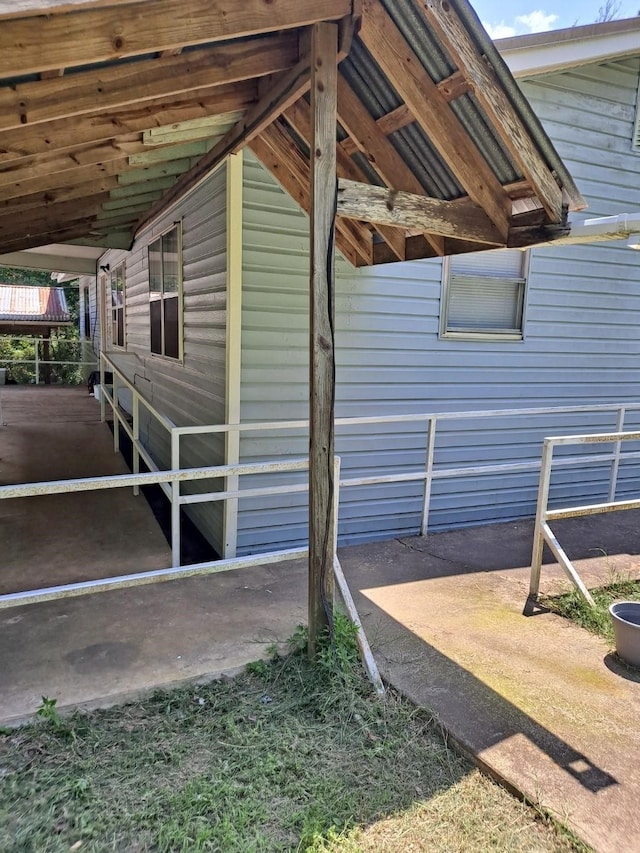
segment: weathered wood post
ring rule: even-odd
[[[321,23],[313,26],[311,38],[311,90],[312,136],[310,150],[311,183],[310,236],[310,446],[309,469],[309,580],[308,599],[309,655],[315,657],[319,634],[332,618],[334,588],[333,567],[333,505],[335,362],[334,341],[334,238],[336,191],[336,108],[338,29],[336,24]]]

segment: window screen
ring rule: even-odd
[[[526,254],[517,250],[496,250],[451,257],[445,267],[445,278],[443,292],[443,308],[441,320],[441,335],[449,337],[463,337],[494,336],[509,339],[522,339],[523,329],[526,280],[525,274]]]

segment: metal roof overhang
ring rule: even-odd
[[[0,0],[0,250],[4,263],[28,250],[49,245],[129,248],[136,233],[231,154],[247,144],[303,209],[309,207],[309,33],[315,22],[332,21],[340,27],[337,125],[339,194],[336,245],[357,266],[537,242],[565,234],[567,210],[584,207],[584,201],[467,0],[242,0],[133,0]]]

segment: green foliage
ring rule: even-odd
[[[384,702],[377,700],[356,665],[348,682],[343,673],[353,662],[353,626],[339,614],[333,645],[329,642],[318,661],[310,662],[303,644],[304,630],[295,632],[295,653],[258,664],[238,678],[158,692],[143,701],[63,720],[53,700],[43,696],[39,724],[15,729],[0,741],[0,849],[5,853],[55,853],[77,849],[87,853],[108,851],[264,853],[385,851],[400,853],[412,849],[443,853],[453,850],[525,853],[580,850],[473,768],[446,743],[430,715],[391,691]],[[73,737],[61,737],[61,726],[73,732]]]
[[[62,285],[71,319],[72,325],[60,328],[52,332],[49,357],[51,361],[70,362],[66,364],[53,364],[48,367],[42,367],[39,373],[39,380],[44,380],[44,371],[49,371],[50,383],[77,384],[84,384],[84,374],[82,368],[73,363],[82,361],[82,354],[79,336],[79,289],[76,281]],[[39,362],[44,362],[44,344],[30,336],[18,336],[0,335],[0,367],[7,368],[9,377],[20,384],[29,384],[36,382],[35,360],[37,347]],[[42,271],[0,267],[0,283],[17,284],[31,286],[53,286],[50,273]]]
[[[596,606],[592,607],[587,603],[577,589],[557,596],[543,598],[543,602],[550,610],[575,622],[583,628],[604,638],[613,644],[614,640],[613,622],[607,608],[615,601],[623,599],[632,600],[640,600],[640,581],[628,579],[616,581],[606,586],[589,590]]]
[[[44,286],[51,286],[52,282],[51,277],[51,273],[45,271],[7,267],[0,266],[0,283],[25,285]]]
[[[41,704],[37,710],[37,714],[40,719],[46,722],[55,733],[63,735],[70,735],[71,729],[67,722],[59,713],[57,709],[57,699],[53,699],[43,696]]]

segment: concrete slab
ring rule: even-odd
[[[525,523],[479,528],[344,550],[341,559],[375,655],[384,676],[418,704],[430,708],[452,736],[490,772],[518,791],[556,814],[598,851],[640,851],[640,728],[640,675],[619,666],[606,643],[552,613],[522,616],[528,585],[532,524]],[[637,512],[617,515],[613,532],[603,517],[566,523],[561,537],[588,584],[604,583],[622,569],[639,576]],[[557,570],[545,565],[543,578],[546,589],[567,586]]]
[[[0,593],[10,592],[170,566],[170,549],[145,499],[134,496],[129,488],[98,492],[25,498],[0,501],[0,542],[2,546],[2,569],[0,573]],[[6,386],[1,390],[4,427],[0,427],[0,483],[7,484],[129,473],[122,455],[114,453],[112,435],[107,425],[100,422],[99,404],[81,387],[45,386]]]

